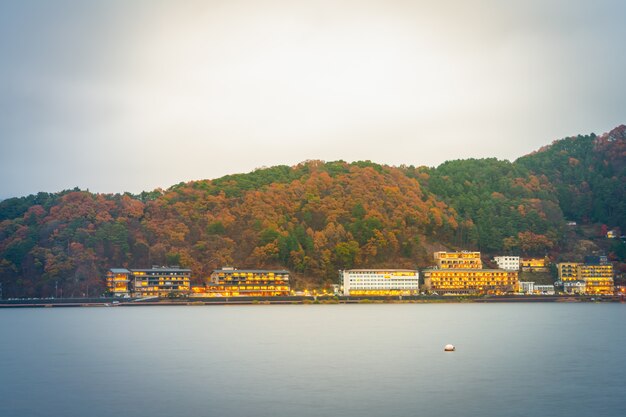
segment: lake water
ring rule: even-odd
[[[0,309],[0,417],[25,416],[181,416],[359,416],[488,416],[626,416],[626,304],[601,304],[506,303],[500,304],[467,304],[224,306],[13,309]],[[442,349],[447,342],[456,345],[458,351],[446,354]]]

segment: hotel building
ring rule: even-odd
[[[571,262],[563,262],[557,264],[558,278],[562,284],[564,293],[569,294],[585,294],[585,282],[578,277],[578,267],[582,264]]]
[[[494,257],[493,261],[497,264],[499,269],[517,271],[520,269],[520,256],[498,256]]]
[[[130,281],[131,273],[128,269],[120,268],[111,268],[107,273],[106,277],[106,281],[107,289],[110,294],[114,296],[130,296],[130,287],[129,285]]]
[[[472,295],[485,294],[503,294],[515,291],[518,286],[518,271],[513,271],[486,269],[428,269],[423,271],[425,283],[424,289],[433,292],[440,294]]]
[[[586,257],[586,263],[572,263],[570,262],[557,264],[559,279],[563,284],[565,293],[582,293],[590,295],[610,295],[614,293],[613,265],[607,262],[606,257]]]
[[[559,281],[564,282],[570,281],[574,281],[578,280],[578,269],[579,263],[567,262],[562,263],[558,263],[557,266]]]
[[[134,296],[147,297],[152,296],[165,297],[174,294],[188,294],[190,290],[191,269],[160,267],[154,267],[150,269],[135,269],[131,270],[132,274],[133,290]]]
[[[470,252],[466,251],[460,252],[450,252],[440,251],[438,252],[434,252],[434,258],[439,268],[444,269],[464,269],[468,268],[473,269],[478,269],[482,268],[482,262],[480,256],[480,252]]]
[[[259,297],[286,296],[290,295],[289,271],[285,270],[275,270],[239,269],[225,267],[213,271],[205,287],[204,291],[196,291],[196,295],[205,296],[240,296]]]
[[[502,294],[516,291],[518,287],[518,272],[499,269],[483,269],[480,257],[480,252],[434,252],[434,258],[437,263],[437,268],[427,269],[423,271],[425,284],[423,289],[440,294],[475,295],[480,294]]]
[[[340,271],[340,277],[343,284],[344,295],[361,296],[389,296],[410,295],[419,294],[419,274],[417,270],[399,269],[352,269]]]
[[[150,269],[130,269],[114,268],[109,270],[107,274],[107,285],[109,292],[115,296],[119,296],[132,295],[138,297],[144,297],[153,296],[164,297],[174,294],[188,294],[190,290],[190,284],[191,270],[172,267],[154,267]]]
[[[578,266],[578,273],[579,279],[585,282],[585,294],[592,295],[612,295],[614,292],[613,267],[611,264],[597,265],[592,265],[584,264]]]
[[[520,261],[520,266],[522,271],[535,272],[547,272],[547,262],[546,258],[522,258]]]

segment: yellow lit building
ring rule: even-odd
[[[503,294],[513,292],[518,288],[518,272],[496,269],[444,268],[442,269],[428,269],[423,271],[424,279],[425,283],[424,288],[426,291],[435,292],[441,295],[447,294],[468,295],[491,294]]]
[[[547,272],[547,262],[546,258],[522,258],[520,261],[520,266],[522,271],[539,272]]]
[[[161,267],[154,267],[150,269],[131,269],[134,296],[143,297],[153,296],[164,297],[172,295],[188,295],[190,291],[190,287],[191,269]]]
[[[114,296],[126,296],[130,295],[130,290],[129,286],[131,273],[128,269],[120,268],[112,268],[107,272],[106,279],[107,288],[109,293]]]
[[[233,268],[223,268],[213,271],[205,287],[204,291],[197,290],[193,291],[199,296],[238,296],[261,297],[286,296],[290,294],[289,271],[285,270],[258,270],[254,269],[246,270],[241,270]]]
[[[578,275],[578,269],[579,263],[569,262],[562,263],[558,263],[557,266],[559,281],[565,282],[570,281],[575,281],[579,280]]]
[[[340,271],[340,276],[343,286],[344,295],[357,296],[395,296],[419,294],[419,274],[417,270],[399,269],[353,269]]]
[[[154,267],[150,269],[133,269],[115,268],[108,270],[106,280],[109,293],[115,296],[123,296],[132,295],[138,297],[158,296],[163,297],[173,294],[188,294],[190,290],[190,284],[191,270],[186,269],[163,267]]]
[[[579,292],[590,295],[611,295],[614,291],[613,266],[604,259],[596,263],[560,263],[556,265],[559,273],[559,280],[564,284],[565,292]],[[579,285],[573,285],[574,281]]]
[[[434,258],[439,269],[482,269],[482,263],[480,255],[480,252],[470,252],[466,251],[458,252],[448,252],[442,251],[434,253]]]
[[[596,265],[582,264],[578,266],[578,275],[579,279],[585,282],[585,293],[591,295],[612,295],[614,291],[613,268],[612,264],[604,264]]]

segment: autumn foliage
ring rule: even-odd
[[[148,267],[152,265],[179,265],[192,268],[196,282],[206,277],[216,267],[231,265],[241,267],[285,267],[299,277],[319,285],[337,280],[337,269],[359,267],[421,267],[430,265],[432,248],[473,249],[487,254],[502,252],[541,256],[557,247],[564,225],[564,213],[581,221],[605,216],[603,223],[618,226],[624,215],[624,196],[604,198],[609,206],[594,211],[595,202],[584,208],[563,206],[572,201],[587,201],[586,188],[605,178],[607,188],[624,177],[624,136],[594,138],[569,139],[512,163],[493,159],[451,161],[434,168],[406,166],[390,167],[366,161],[356,163],[308,161],[293,167],[277,166],[211,180],[182,183],[165,190],[156,190],[135,195],[125,194],[106,195],[74,190],[53,194],[44,193],[0,202],[0,276],[5,296],[69,296],[98,295],[103,292],[103,273],[110,267]],[[615,191],[593,189],[592,200]],[[604,165],[603,153],[612,155]]]

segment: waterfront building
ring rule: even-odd
[[[578,280],[578,269],[579,263],[571,262],[564,262],[556,264],[557,266],[559,281],[565,282],[570,281],[574,281]]]
[[[614,291],[613,268],[612,264],[599,264],[595,265],[583,264],[578,266],[578,275],[579,279],[585,282],[585,293],[591,295],[612,295]]]
[[[497,264],[499,269],[518,271],[520,268],[520,256],[498,256],[494,257],[493,261]]]
[[[172,295],[187,295],[190,291],[190,286],[191,270],[175,267],[154,267],[149,269],[132,269],[131,273],[133,285],[133,295],[139,297],[148,297],[152,296],[165,297]]]
[[[406,295],[419,294],[419,274],[417,270],[401,269],[352,269],[340,271],[340,276],[343,286],[344,295],[363,296],[375,296]]]
[[[446,294],[470,295],[489,294],[503,294],[516,291],[518,287],[518,272],[495,269],[479,269],[461,268],[457,269],[445,268],[443,269],[427,269],[423,271],[425,284],[424,289],[431,292],[436,292],[441,295]]]
[[[480,252],[471,252],[467,251],[457,252],[450,252],[440,251],[438,252],[434,252],[434,258],[439,269],[482,269],[482,263],[480,255]]]
[[[547,262],[546,258],[521,258],[520,262],[520,266],[522,271],[535,272],[547,272]]]
[[[112,268],[107,272],[106,281],[109,293],[115,296],[127,296],[131,295],[139,297],[156,296],[164,297],[173,294],[187,294],[190,290],[190,284],[191,270],[174,267],[155,267],[148,269],[136,269]]]
[[[108,270],[106,277],[106,281],[107,289],[110,294],[114,296],[130,296],[130,290],[129,285],[130,281],[131,273],[128,269],[122,268],[113,268]]]
[[[537,294],[548,295],[554,295],[555,293],[555,289],[554,285],[534,285],[534,289],[533,292]]]
[[[441,294],[457,294],[461,295],[478,294],[502,294],[516,291],[518,287],[518,272],[500,269],[483,269],[480,252],[435,252],[433,256],[438,266],[423,271],[424,277],[424,290]]]
[[[210,296],[238,296],[261,297],[284,296],[290,295],[290,290],[289,271],[283,270],[239,269],[228,267],[224,267],[213,271],[205,287],[205,291],[197,295]]]
[[[587,256],[584,263],[580,263],[566,262],[557,264],[559,279],[564,284],[564,292],[569,293],[583,293],[591,295],[606,295],[613,294],[614,290],[613,267],[608,261],[606,256]],[[574,282],[577,284],[565,285],[569,282]]]

